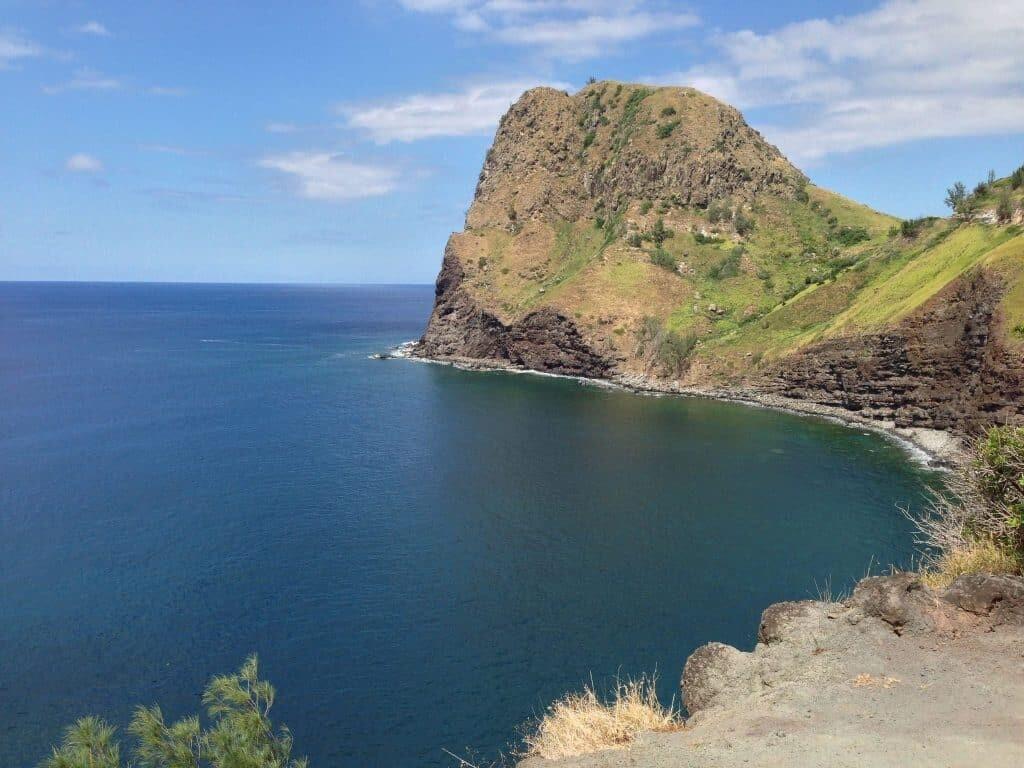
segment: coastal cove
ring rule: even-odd
[[[865,574],[913,564],[912,533],[897,506],[919,508],[933,473],[884,436],[820,419],[702,398],[650,397],[555,377],[520,376],[373,360],[370,356],[420,334],[434,298],[432,287],[48,284],[0,284],[0,316],[8,343],[0,349],[0,616],[0,765],[33,766],[74,717],[94,713],[124,726],[133,704],[159,701],[171,717],[193,711],[204,682],[256,651],[279,692],[275,718],[293,728],[298,750],[316,765],[449,766],[444,749],[485,762],[514,741],[518,724],[590,678],[600,686],[618,675],[658,671],[662,699],[671,700],[687,655],[711,639],[750,649],[765,605],[845,590]]]
[[[622,390],[638,395],[687,397],[732,403],[824,420],[856,429],[865,429],[889,438],[906,450],[913,459],[936,469],[949,468],[962,458],[964,442],[962,438],[944,430],[896,426],[893,422],[869,418],[848,410],[804,400],[769,394],[741,387],[717,388],[684,386],[647,377],[623,376],[606,379],[564,374],[515,366],[497,361],[468,358],[462,359],[438,359],[416,355],[416,342],[405,342],[386,352],[373,354],[373,359],[407,359],[419,362],[450,366],[469,372],[496,372],[530,375],[575,381],[580,384]]]

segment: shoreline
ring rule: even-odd
[[[608,379],[603,379],[547,372],[495,361],[472,358],[433,358],[415,354],[416,340],[399,345],[388,352],[374,355],[374,359],[400,359],[454,367],[460,370],[534,375],[573,380],[583,384],[621,390],[643,395],[695,397],[762,408],[804,416],[818,417],[848,427],[868,430],[895,442],[915,460],[934,469],[947,469],[955,464],[964,452],[961,438],[947,431],[916,427],[898,427],[894,422],[867,417],[838,407],[743,388],[685,387],[675,383],[665,384],[637,375],[622,375]]]

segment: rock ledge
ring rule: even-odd
[[[860,766],[903,768],[910,766],[1020,766],[1024,760],[1024,577],[975,575],[962,577],[944,591],[929,590],[913,573],[863,579],[849,598],[839,603],[807,601],[776,604],[764,610],[754,651],[746,652],[718,643],[705,644],[689,657],[682,678],[683,700],[690,715],[685,731],[646,735],[628,747],[555,762],[527,760],[522,767],[637,768],[763,766]]]

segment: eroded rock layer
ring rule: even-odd
[[[767,391],[854,411],[904,427],[925,427],[972,434],[993,423],[1022,423],[1024,419],[1024,362],[1019,351],[1006,347],[999,338],[997,308],[1006,288],[1000,278],[981,270],[955,282],[921,310],[885,332],[840,337],[808,346],[782,360],[772,375],[758,385]]]

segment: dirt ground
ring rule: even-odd
[[[749,654],[714,642],[697,650],[688,660],[682,681],[685,703],[692,714],[684,731],[645,735],[625,747],[558,761],[526,760],[521,768],[730,768],[734,766],[911,768],[915,766],[1024,767],[1024,578],[991,575],[963,577],[942,593],[930,591],[911,574],[865,579],[843,603],[802,602],[777,604],[764,611],[757,648]]]

